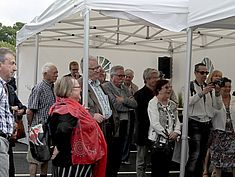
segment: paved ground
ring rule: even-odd
[[[28,171],[28,164],[26,160],[27,145],[20,143],[16,143],[16,147],[13,149],[14,153],[14,157],[16,172],[16,177],[27,177],[29,176]],[[119,176],[122,177],[128,176],[129,177],[136,177],[135,166],[135,152],[132,152],[131,155],[130,160],[131,164],[129,165],[122,165],[119,174]],[[179,167],[175,164],[172,165],[172,170],[174,170],[178,171]],[[174,174],[175,172],[172,171],[172,173],[171,177],[179,176],[177,172]],[[150,177],[150,169],[148,169],[148,176]],[[51,164],[50,165],[51,167]],[[49,168],[50,170],[50,167]]]
[[[14,153],[15,166],[16,170],[16,177],[27,177],[29,176],[28,171],[28,164],[26,160],[27,145],[20,143],[16,143],[16,147],[13,149]],[[136,177],[135,166],[135,152],[131,152],[130,160],[131,164],[129,165],[122,165],[119,173],[119,177]],[[173,163],[172,162],[171,168],[170,177],[179,177],[179,164]],[[230,174],[224,174],[224,177],[232,177],[232,175]],[[147,170],[148,177],[150,177],[150,169]],[[51,166],[51,164],[48,165]],[[49,168],[50,170],[50,167]],[[50,174],[50,171],[49,172]]]

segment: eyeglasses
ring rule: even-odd
[[[206,74],[207,75],[210,73],[207,71],[195,71],[201,74],[202,75]]]
[[[168,89],[171,89],[173,87],[171,86],[166,86],[162,88]]]
[[[116,74],[114,75],[120,78],[124,78],[125,76],[126,75],[118,74],[120,75]]]
[[[89,68],[89,70],[91,70],[96,71],[102,68],[100,67],[102,66],[95,66],[97,67]]]

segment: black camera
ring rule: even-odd
[[[210,82],[214,85],[218,85],[220,87],[224,87],[225,85],[224,79],[222,78],[217,80],[216,80],[212,82]]]

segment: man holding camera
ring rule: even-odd
[[[185,177],[201,177],[203,170],[203,163],[207,148],[206,144],[207,144],[210,132],[211,125],[211,119],[214,115],[214,109],[222,109],[222,99],[220,95],[220,88],[218,84],[214,83],[206,84],[205,81],[209,73],[205,64],[199,63],[195,65],[194,73],[196,78],[190,85],[190,89],[191,95],[189,101],[189,110],[188,131],[189,141],[188,139],[189,145],[189,157],[186,166],[186,170]]]

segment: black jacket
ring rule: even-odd
[[[150,124],[150,123],[147,110],[149,101],[154,97],[154,95],[153,91],[146,86],[143,87],[134,94],[135,101],[136,100],[138,105],[136,109],[136,125],[135,140],[137,145],[141,145],[141,146],[149,144],[148,143],[148,132]]]
[[[24,115],[26,112],[27,107],[21,103],[21,101],[19,100],[17,95],[16,94],[14,89],[11,85],[7,84],[8,91],[8,95],[9,105],[12,106],[18,106],[19,109],[24,109]],[[11,107],[10,110],[12,113]]]
[[[53,145],[57,146],[57,148],[59,152],[57,156],[52,161],[53,165],[61,167],[71,166],[72,164],[72,157],[71,150],[72,152],[71,141],[71,137],[73,129],[77,124],[77,120],[79,120],[75,118],[69,114],[60,115],[58,114],[54,114],[48,118],[50,120],[49,123],[52,139],[52,141]]]

